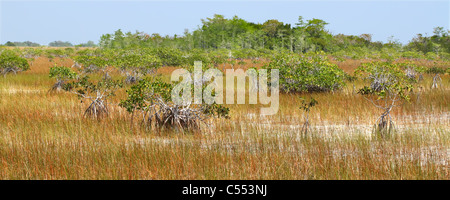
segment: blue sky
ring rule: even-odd
[[[439,26],[449,29],[450,17],[450,0],[432,1],[317,1],[236,1],[152,1],[148,0],[132,1],[110,1],[106,0],[88,1],[81,0],[75,1],[16,1],[0,0],[0,44],[9,41],[31,41],[46,45],[50,42],[56,40],[69,41],[76,44],[92,40],[97,43],[102,34],[111,33],[120,28],[125,31],[143,31],[147,33],[158,33],[165,35],[182,34],[186,28],[191,31],[201,25],[201,19],[211,17],[215,14],[222,14],[229,18],[236,15],[248,21],[262,23],[269,19],[275,19],[292,24],[296,23],[298,16],[302,16],[306,19],[317,18],[322,19],[329,23],[326,28],[335,34],[339,33],[357,35],[365,33],[373,34],[373,40],[385,42],[391,36],[403,43],[407,42],[418,33],[427,33],[431,35],[434,27]]]

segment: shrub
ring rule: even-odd
[[[89,107],[84,111],[84,116],[88,116],[99,119],[108,115],[109,113],[107,99],[115,95],[115,91],[123,86],[120,81],[116,81],[109,79],[103,79],[96,81],[90,80],[88,76],[84,76],[71,82],[63,85],[63,89],[71,92],[75,94],[80,98],[81,102],[85,101],[89,102]]]
[[[265,69],[279,69],[280,77],[280,90],[288,93],[291,92],[320,92],[333,91],[339,89],[344,85],[344,81],[346,76],[345,72],[336,65],[331,63],[323,53],[309,53],[304,55],[292,54],[280,54],[275,56],[268,65],[264,66]]]
[[[54,84],[50,90],[51,91],[57,91],[61,90],[66,81],[70,79],[76,78],[77,75],[76,72],[72,71],[70,68],[62,66],[56,66],[50,68],[49,77],[52,78],[56,78],[57,82]]]
[[[440,86],[442,86],[442,80],[440,76],[440,74],[444,74],[446,73],[446,69],[433,66],[435,67],[428,68],[426,71],[426,73],[435,75],[433,77],[432,87],[431,85],[431,87],[432,89],[437,88]],[[447,70],[448,72],[448,69]]]
[[[154,55],[160,59],[163,66],[181,66],[185,62],[185,58],[183,58],[182,53],[180,50],[173,48],[157,48],[150,51],[150,53]]]
[[[374,61],[375,62],[364,63],[359,67],[355,70],[355,76],[360,77],[370,82],[370,87],[364,87],[365,93],[369,92],[368,88],[369,89],[374,92],[380,92],[385,91],[389,89],[393,89],[393,86],[398,85],[405,81],[409,83],[415,82],[415,72],[416,66],[405,63],[399,63],[395,64],[390,62]]]
[[[440,67],[434,67],[436,66],[432,67],[431,67],[426,70],[426,73],[434,75],[437,74],[443,74],[447,71],[445,69]]]
[[[199,49],[192,49],[192,50],[187,53],[187,54],[183,56],[185,58],[184,62],[184,66],[188,66],[192,65],[195,61],[202,61],[202,65],[205,66],[213,65],[213,61],[212,63],[210,56],[203,50]]]
[[[115,56],[114,65],[118,68],[124,73],[126,74],[126,78],[125,83],[134,83],[138,81],[141,77],[155,72],[157,68],[161,67],[161,60],[144,49],[134,49],[132,50],[122,50],[124,51],[117,50],[119,54]]]
[[[5,74],[12,73],[17,74],[17,72],[25,71],[30,69],[30,67],[27,60],[26,59],[19,56],[14,52],[10,50],[3,50],[0,54],[0,73],[5,76],[7,75]]]
[[[132,86],[127,92],[127,99],[121,101],[119,105],[132,114],[131,119],[132,124],[135,115],[135,111],[140,111],[142,118],[142,124],[150,130],[154,128],[159,130],[163,128],[170,129],[176,129],[179,131],[192,131],[199,130],[201,122],[205,122],[204,120],[211,116],[224,117],[228,117],[229,109],[217,104],[208,105],[204,104],[198,105],[191,104],[187,105],[176,105],[171,100],[172,84],[166,83],[158,79],[143,79],[138,82],[138,84]]]
[[[104,71],[107,66],[112,66],[113,64],[114,59],[112,59],[116,56],[113,51],[108,50],[104,50],[98,49],[94,50],[86,49],[88,50],[84,50],[77,52],[77,55],[74,55],[73,58],[74,61],[76,66],[81,66],[82,70],[83,73],[87,73],[87,74],[96,72],[100,71]]]
[[[311,97],[309,101],[305,101],[307,100],[303,98],[300,98],[301,102],[301,104],[299,108],[304,111],[304,119],[305,121],[302,127],[301,132],[304,136],[306,136],[308,132],[310,124],[309,123],[309,116],[311,108],[312,108],[318,104],[318,101]]]
[[[394,124],[390,114],[393,108],[400,105],[401,100],[409,101],[409,93],[413,87],[411,79],[410,78],[405,71],[406,64],[394,64],[390,62],[378,62],[365,63],[363,64],[355,70],[355,74],[361,77],[370,83],[370,87],[365,86],[358,92],[361,94],[367,96],[366,99],[368,100],[376,107],[383,110],[383,112],[377,120],[375,126],[375,132],[384,135],[394,130]]]

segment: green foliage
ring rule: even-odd
[[[310,19],[306,21],[300,16],[295,26],[273,19],[268,20],[261,24],[249,22],[236,16],[228,19],[221,15],[216,14],[211,18],[202,19],[202,25],[197,29],[191,32],[185,30],[184,35],[162,36],[156,33],[148,34],[142,32],[124,33],[120,29],[111,34],[102,35],[99,47],[121,49],[143,47],[155,49],[154,53],[159,56],[164,66],[184,66],[192,64],[192,60],[199,57],[191,54],[198,54],[198,50],[190,51],[196,49],[212,51],[218,49],[232,50],[233,57],[240,59],[262,57],[267,57],[274,52],[269,51],[281,52],[285,51],[299,53],[324,51],[333,53],[338,58],[396,60],[400,58],[415,59],[450,59],[449,34],[441,28],[437,27],[433,36],[427,38],[420,35],[412,40],[408,45],[404,46],[392,37],[385,43],[372,40],[372,34],[361,34],[360,36],[339,34],[334,35],[325,29],[328,23],[320,19]],[[206,64],[210,60],[201,60]],[[212,60],[213,64],[217,65],[216,60]],[[180,50],[185,51],[181,55]]]
[[[85,43],[82,43],[75,46],[77,47],[96,47],[97,46],[93,41],[89,41]]]
[[[55,78],[58,80],[66,80],[76,78],[77,74],[76,72],[75,72],[70,68],[62,66],[56,66],[50,68],[49,77],[51,78]]]
[[[413,88],[413,83],[414,83],[405,71],[406,70],[411,69],[411,65],[407,63],[397,63],[376,61],[376,62],[365,63],[363,64],[355,70],[355,74],[360,77],[370,82],[370,86],[365,86],[358,91],[361,94],[369,97],[368,100],[376,107],[383,110],[382,114],[378,118],[374,127],[374,132],[383,136],[384,136],[394,130],[394,123],[390,115],[393,108],[398,105],[401,100],[409,101],[409,95]]]
[[[359,89],[358,94],[366,95],[373,94],[374,94],[374,91],[371,87],[365,86],[363,88]]]
[[[195,61],[201,61],[203,67],[208,67],[213,64],[210,57],[207,52],[201,49],[192,49],[184,56],[185,58],[185,66],[191,66],[193,65]]]
[[[216,67],[220,64],[226,63],[228,61],[226,60],[230,58],[231,51],[230,50],[222,49],[217,49],[219,50],[211,51],[208,54],[208,55],[213,66],[214,65]]]
[[[210,116],[218,117],[220,118],[224,118],[228,119],[229,117],[230,108],[224,106],[219,104],[214,103],[212,104],[203,104],[201,108],[203,112],[203,114]]]
[[[53,48],[49,49],[45,49],[43,52],[45,56],[46,55],[49,58],[56,58],[54,57],[63,58],[69,57],[74,54],[74,49],[70,48],[63,48],[65,49],[59,48]]]
[[[264,49],[278,50],[283,49],[288,49],[292,52],[304,52],[307,50],[323,50],[327,51],[333,49],[326,47],[333,41],[332,36],[325,30],[326,22],[319,19],[313,19],[309,20],[305,23],[299,23],[297,27],[293,27],[289,24],[284,23],[277,20],[268,20],[261,24],[249,22],[236,16],[230,19],[226,19],[223,15],[214,15],[214,18],[207,18],[202,20],[202,26],[190,34],[187,30],[183,36],[163,37],[158,34],[149,35],[141,32],[131,33],[123,33],[120,29],[112,34],[106,34],[101,37],[100,42],[101,47],[111,48],[148,47],[165,47],[189,50],[196,48],[201,49],[231,49],[235,50],[242,49],[251,49],[255,50]],[[245,54],[242,58],[247,57]],[[237,57],[241,58],[239,54]]]
[[[143,118],[142,122],[146,125],[146,127],[151,129],[153,126],[157,128],[175,128],[180,131],[189,130],[199,130],[199,123],[205,121],[203,120],[210,116],[215,116],[228,118],[229,109],[220,105],[215,104],[209,105],[204,104],[198,105],[176,105],[172,103],[171,98],[173,85],[164,82],[159,79],[146,79],[138,81],[138,84],[132,86],[127,92],[127,99],[121,101],[119,105],[127,110],[128,112],[132,113],[131,122],[133,122],[134,111],[141,111]]]
[[[419,51],[424,53],[428,55],[426,56],[431,59],[437,56],[437,54],[442,53],[450,53],[450,39],[449,30],[445,31],[442,27],[436,27],[434,30],[434,35],[427,37],[428,36],[423,36],[423,34],[417,34],[406,47],[408,49]]]
[[[30,60],[32,60],[41,56],[44,54],[44,50],[41,48],[24,48],[20,50],[21,57],[22,57],[26,58]]]
[[[402,57],[404,58],[413,59],[421,59],[425,58],[424,54],[422,52],[412,51],[406,51],[402,53]]]
[[[119,105],[124,108],[129,112],[134,112],[134,110],[139,110],[144,111],[155,102],[159,98],[166,102],[170,101],[172,88],[172,85],[164,82],[159,79],[145,79],[139,81],[138,84],[133,85],[127,92],[127,99],[121,101]]]
[[[64,86],[66,81],[70,79],[73,79],[77,77],[77,74],[71,69],[67,67],[61,66],[50,67],[49,77],[52,78],[56,78],[57,81],[49,91],[50,92],[56,91],[60,91]]]
[[[446,70],[446,69],[439,67],[434,67],[436,66],[429,68],[426,70],[426,73],[431,74],[445,74]],[[447,70],[448,72],[448,67]]]
[[[353,82],[357,80],[358,78],[355,76],[350,75],[346,73],[345,76],[345,80],[349,82]]]
[[[88,116],[99,119],[108,115],[109,114],[108,105],[108,99],[115,95],[116,90],[122,87],[123,85],[121,81],[114,80],[110,79],[101,79],[97,81],[92,80],[87,76],[83,76],[73,81],[68,83],[63,84],[62,87],[64,90],[69,91],[76,94],[83,104],[84,100],[85,101],[89,102],[89,107],[84,111],[84,116]]]
[[[139,73],[144,75],[149,73],[155,70],[161,66],[161,61],[158,57],[153,55],[146,49],[132,49],[128,50],[116,50],[115,53],[114,61],[113,65],[117,67],[122,70],[127,71],[127,70]]]
[[[29,41],[19,42],[13,42],[9,41],[5,43],[5,46],[10,46],[25,47],[39,47],[40,45],[40,44]]]
[[[148,53],[150,53],[156,56],[161,60],[161,64],[164,66],[179,66],[183,65],[186,61],[185,62],[185,58],[183,58],[183,52],[177,49],[173,48],[168,48],[164,47],[162,48],[157,48],[153,49]]]
[[[171,95],[172,89],[174,85],[166,83],[161,80],[157,78],[148,78],[146,79],[140,80],[137,84],[133,85],[127,92],[127,99],[121,101],[119,105],[124,108],[131,113],[135,110],[145,111],[159,100],[167,103],[171,102]],[[214,103],[212,104],[202,104],[201,107],[202,113],[208,115],[212,116],[228,118],[229,108]]]
[[[73,60],[77,63],[81,65],[83,68],[83,72],[87,73],[91,73],[96,72],[114,64],[115,60],[113,59],[116,57],[114,51],[110,50],[94,49],[96,50],[94,50],[88,49],[77,52],[77,54],[73,56]]]
[[[0,52],[0,70],[1,74],[5,75],[8,73],[15,73],[28,70],[30,69],[30,67],[27,60],[17,55],[17,53],[11,50],[4,50]]]
[[[121,81],[109,79],[101,79],[98,81],[90,80],[90,76],[83,76],[66,84],[65,84],[63,88],[64,90],[74,92],[80,98],[86,98],[90,99],[96,97],[104,99],[115,95],[115,91],[123,86]]]
[[[73,46],[70,42],[66,41],[67,42],[59,41],[52,41],[54,42],[50,42],[48,45],[48,46],[53,47],[71,47]]]
[[[339,89],[345,84],[344,82],[346,75],[338,66],[330,62],[325,54],[321,53],[309,53],[304,55],[292,54],[280,54],[275,56],[268,65],[264,66],[265,69],[279,69],[280,77],[280,89],[285,92],[320,92],[331,91]]]
[[[254,59],[258,57],[258,52],[256,50],[250,49],[237,49],[232,51],[232,55],[234,58],[241,59]]]
[[[115,34],[106,34],[101,36],[100,42],[99,44],[101,47],[119,49],[117,48],[136,47],[140,41],[141,38],[139,37],[138,32],[135,34],[131,34],[131,32],[124,34],[121,29],[118,30],[113,33]]]
[[[309,101],[305,101],[307,100],[303,98],[300,98],[301,102],[300,109],[304,110],[305,112],[309,112],[311,108],[318,104],[318,101],[311,97]]]
[[[16,46],[16,44],[10,41],[7,42],[3,45],[8,46]]]
[[[374,62],[364,63],[359,67],[355,71],[355,75],[362,78],[364,80],[368,80],[371,86],[366,86],[360,90],[360,94],[375,94],[379,99],[399,97],[399,98],[407,100],[409,99],[409,93],[413,87],[411,80],[404,71],[409,65],[402,63],[393,64],[395,63],[387,62],[376,61]]]
[[[311,108],[317,105],[318,103],[318,101],[311,97],[309,101],[301,97],[300,98],[301,102],[300,109],[304,110],[304,123],[301,129],[301,131],[302,135],[306,136],[308,132],[310,124],[309,123],[309,115]]]

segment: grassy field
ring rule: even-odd
[[[298,95],[280,94],[280,110],[276,115],[265,117],[259,115],[259,105],[231,105],[231,119],[211,119],[202,129],[201,133],[186,134],[173,132],[150,133],[131,123],[127,111],[111,104],[111,116],[99,121],[83,118],[83,110],[87,105],[81,104],[75,95],[68,93],[47,93],[54,81],[48,77],[49,67],[55,65],[44,58],[37,58],[29,71],[0,78],[0,179],[450,179],[450,88],[449,75],[442,76],[443,88],[430,90],[432,76],[425,74],[425,80],[419,84],[422,88],[416,90],[410,101],[392,111],[397,131],[384,139],[372,134],[373,124],[381,112],[355,91],[351,82],[340,92],[319,94],[305,94],[300,96],[313,96],[320,104],[311,110],[311,133],[304,137],[300,133],[303,118]],[[352,72],[362,61],[348,60],[337,64],[347,72]],[[57,64],[71,66],[72,60],[54,59]],[[164,67],[157,72],[166,77],[173,68]],[[120,91],[116,98],[124,98],[124,91]],[[360,89],[361,83],[356,82],[355,87]]]

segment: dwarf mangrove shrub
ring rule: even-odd
[[[108,66],[112,66],[114,63],[114,59],[116,56],[114,52],[110,50],[95,49],[95,50],[88,49],[77,52],[78,53],[71,58],[74,60],[76,66],[78,66],[81,68],[82,72],[87,74],[102,71],[104,72]]]
[[[17,74],[17,72],[25,71],[30,69],[29,63],[28,63],[27,59],[18,56],[18,54],[11,50],[4,50],[0,52],[0,73],[5,76],[7,75],[5,74],[12,73]]]
[[[148,130],[175,129],[179,131],[192,131],[199,130],[201,122],[205,122],[206,119],[212,116],[223,117],[228,118],[229,109],[217,104],[213,104],[209,105],[205,104],[195,105],[196,104],[182,105],[174,104],[171,99],[171,95],[174,85],[164,82],[159,79],[151,78],[141,80],[127,91],[127,99],[121,101],[119,105],[131,113],[131,122],[132,124],[137,110],[141,117],[141,124],[145,126]]]
[[[201,49],[193,49],[188,52],[185,52],[185,55],[183,55],[184,59],[184,65],[185,67],[191,65],[196,61],[201,61],[203,65],[204,66],[213,65],[210,55],[208,53]]]
[[[155,73],[158,68],[162,66],[161,61],[158,57],[151,54],[152,53],[145,49],[131,49],[129,50],[117,50],[117,54],[114,59],[114,65],[126,75],[125,83],[134,83],[138,81],[142,76],[149,74]]]
[[[121,82],[116,80],[108,79],[103,78],[97,81],[91,79],[87,76],[82,76],[82,77],[72,81],[63,85],[63,89],[70,92],[76,94],[83,104],[86,100],[89,104],[83,115],[98,119],[108,116],[109,112],[108,107],[108,99],[113,96],[114,96],[116,91],[123,86]]]
[[[280,90],[287,93],[292,92],[324,92],[337,90],[341,88],[346,83],[344,83],[346,75],[344,71],[340,69],[337,65],[331,63],[327,57],[327,56],[322,53],[308,53],[303,55],[293,54],[279,54],[273,57],[269,64],[263,67],[266,69],[279,69],[280,77]]]
[[[409,101],[409,95],[413,88],[413,82],[404,69],[409,66],[401,63],[395,64],[390,62],[374,61],[376,62],[365,63],[363,64],[355,70],[355,75],[362,78],[367,83],[359,92],[376,107],[384,111],[382,113],[378,118],[375,125],[375,132],[384,135],[394,130],[394,123],[390,115],[393,108],[401,105],[401,101]],[[371,86],[367,86],[368,83]]]
[[[69,79],[73,79],[76,78],[77,74],[76,72],[75,72],[70,68],[62,66],[56,66],[50,68],[49,76],[50,78],[54,78],[56,79],[56,83],[54,84],[50,90],[51,91],[57,91],[61,90],[65,82],[69,80]]]
[[[372,62],[364,63],[356,69],[354,73],[356,77],[359,77],[369,82],[371,86],[366,86],[359,91],[362,93],[373,93],[377,92],[380,93],[396,91],[393,93],[403,92],[402,88],[399,88],[399,86],[411,86],[411,84],[416,82],[415,77],[415,71],[419,71],[421,68],[411,64],[405,63],[394,63],[387,61],[374,61]]]
[[[186,61],[186,60],[183,56],[183,52],[178,49],[172,48],[168,48],[164,47],[162,48],[156,48],[149,50],[149,53],[159,58],[162,65],[165,66],[182,66]]]
[[[433,81],[431,87],[432,89],[437,88],[440,86],[442,86],[442,80],[440,76],[440,74],[445,74],[446,72],[447,71],[443,68],[438,67],[434,66],[435,67],[428,68],[426,71],[427,74],[429,74],[433,75]],[[448,72],[448,69],[447,70]]]
[[[305,136],[307,135],[309,128],[310,124],[309,123],[309,116],[311,108],[312,108],[318,104],[318,101],[311,97],[309,101],[308,101],[304,98],[300,98],[301,102],[301,104],[299,108],[304,111],[304,120],[305,120],[301,130],[301,133]]]

